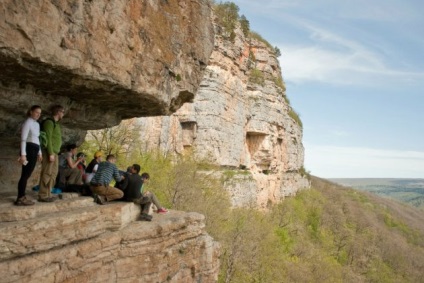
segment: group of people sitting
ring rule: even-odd
[[[115,156],[111,154],[106,157],[106,161],[102,161],[103,154],[99,151],[95,152],[94,157],[87,167],[85,164],[85,156],[82,152],[78,153],[76,144],[67,145],[67,151],[59,156],[59,184],[65,184],[65,188],[74,185],[72,190],[79,190],[79,188],[84,188],[84,185],[89,187],[89,191],[93,196],[95,200],[98,204],[103,205],[114,200],[121,200],[129,202],[133,202],[140,205],[142,209],[141,220],[147,221],[151,221],[152,217],[149,213],[152,203],[157,207],[156,212],[163,214],[169,212],[163,208],[154,193],[144,190],[145,185],[147,185],[151,176],[147,173],[140,174],[141,167],[138,163],[128,167],[126,172],[119,171],[115,164],[116,160]],[[111,181],[115,179],[115,187],[110,186]]]
[[[37,122],[41,115],[41,106],[33,105],[27,112],[27,118],[21,127],[20,155],[18,160],[22,165],[21,177],[18,183],[18,195],[14,205],[23,206],[35,205],[33,201],[27,198],[25,193],[28,180],[34,169],[37,161],[42,161],[38,199],[39,202],[52,202],[58,200],[50,193],[55,186],[67,191],[76,191],[81,192],[85,195],[92,195],[98,204],[103,205],[114,200],[120,200],[133,202],[142,206],[141,220],[151,221],[152,217],[149,213],[152,202],[157,208],[157,213],[167,213],[153,193],[144,190],[144,186],[149,182],[150,177],[148,173],[139,174],[141,167],[137,164],[133,164],[125,173],[121,174],[116,165],[116,158],[113,154],[106,157],[106,161],[102,161],[103,152],[97,151],[93,159],[86,167],[84,153],[77,153],[77,147],[74,143],[66,146],[66,151],[58,156],[62,143],[62,135],[59,122],[66,112],[62,106],[56,105],[52,107],[52,117],[46,119],[41,123]],[[41,146],[41,129],[46,136],[46,145]],[[116,183],[115,187],[109,186],[113,179]]]

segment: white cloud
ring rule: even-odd
[[[319,146],[315,145],[305,145],[306,156],[305,165],[306,169],[311,171],[312,174],[324,178],[419,178],[424,177],[424,152],[373,149],[369,148],[352,147]]]
[[[315,81],[341,85],[357,84],[366,85],[380,84],[389,81],[395,80],[398,82],[418,82],[424,80],[424,73],[420,72],[416,72],[404,71],[390,68],[376,55],[362,49],[351,49],[343,52],[330,50],[319,46],[280,46],[279,47],[283,52],[280,62],[285,80],[290,83],[300,83],[306,81]]]

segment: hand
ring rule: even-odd
[[[27,161],[26,155],[22,155],[18,158],[18,162],[22,164],[26,161]]]
[[[49,160],[50,162],[54,162],[55,160],[55,155],[49,155]]]
[[[38,157],[37,158],[39,162],[41,162],[43,158],[42,155],[38,155]]]

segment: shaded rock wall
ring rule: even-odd
[[[247,174],[243,171],[236,171],[237,179],[226,182],[226,186],[232,197],[233,205],[237,206],[255,203],[264,209],[268,204],[277,202],[286,196],[295,194],[297,190],[309,186],[309,181],[300,174],[304,159],[304,149],[302,143],[302,128],[289,114],[291,108],[285,98],[285,90],[282,83],[280,66],[274,52],[263,42],[253,39],[246,39],[240,30],[236,30],[236,37],[234,42],[224,39],[216,32],[214,49],[199,89],[193,102],[184,104],[176,113],[169,117],[142,118],[138,119],[143,128],[143,138],[146,148],[157,148],[182,154],[193,151],[197,155],[225,168],[236,169],[247,169]]]
[[[19,141],[15,134],[29,106],[39,103],[45,111],[53,104],[59,103],[66,107],[67,113],[63,122],[65,130],[65,141],[81,142],[86,130],[103,128],[118,124],[123,118],[171,114],[185,102],[192,100],[201,80],[213,47],[213,28],[211,20],[211,8],[208,0],[178,1],[118,0],[114,1],[100,0],[93,1],[83,0],[43,0],[25,1],[3,0],[0,5],[0,91],[0,169],[7,169],[18,155]],[[4,175],[0,175],[1,182],[7,186],[11,183],[4,180]],[[11,172],[20,171],[15,166]]]

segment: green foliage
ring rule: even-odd
[[[139,134],[141,130],[140,126],[136,124],[136,120],[134,119],[127,120],[122,121],[120,125],[99,130],[88,131],[85,141],[80,147],[80,151],[82,151],[88,156],[93,156],[95,151],[100,150],[106,155],[110,154],[114,154],[118,160],[117,165],[123,165],[124,161],[131,157],[129,156],[134,153],[139,145],[140,141],[140,136]]]
[[[421,212],[362,192],[343,188],[327,181],[312,176],[312,189],[300,191],[295,197],[287,198],[279,204],[272,206],[267,213],[253,208],[230,208],[230,200],[228,194],[223,188],[222,182],[231,179],[237,180],[238,174],[246,174],[244,170],[227,170],[218,175],[213,166],[189,156],[175,156],[158,152],[141,152],[133,147],[131,152],[122,156],[121,163],[127,165],[139,162],[143,172],[149,172],[151,177],[147,190],[153,191],[165,206],[173,209],[198,212],[205,215],[207,232],[221,244],[220,272],[218,282],[422,282],[422,263],[424,259],[424,217]],[[86,144],[87,149],[98,147],[92,140]],[[182,248],[177,252],[182,256],[189,252]],[[225,180],[219,179],[222,174]]]
[[[303,124],[298,114],[291,108],[290,107],[289,113],[288,113],[291,118],[301,127],[299,128],[303,128]]]
[[[234,41],[235,35],[234,31],[236,27],[239,20],[239,14],[238,16],[239,8],[235,3],[231,2],[223,2],[225,3],[220,2],[219,4],[215,4],[215,13],[217,17],[218,24],[223,28],[224,32],[224,37],[229,38]]]
[[[296,197],[288,198],[280,204],[274,206],[269,213],[263,213],[247,208],[233,210],[229,216],[225,230],[218,239],[222,245],[221,271],[218,282],[416,282],[422,275],[420,269],[416,268],[424,258],[423,242],[409,243],[406,237],[400,238],[392,227],[387,227],[387,221],[397,229],[402,226],[390,211],[390,220],[381,220],[378,211],[363,209],[363,201],[367,197],[360,197],[313,177],[313,189],[299,192]],[[376,209],[379,205],[373,204],[370,208]]]
[[[310,172],[305,169],[303,165],[299,170],[299,174],[303,177],[305,177],[309,180],[311,180],[311,176]]]
[[[275,45],[274,50],[276,57],[280,57],[281,55],[281,50],[276,46]]]
[[[284,93],[286,91],[286,87],[284,82],[282,78],[280,77],[275,77],[274,79],[274,83],[283,90]],[[286,100],[289,105],[291,103],[288,101],[288,97]]]
[[[254,31],[250,31],[250,37],[257,40],[262,42],[272,50],[274,50],[274,47],[258,33]]]
[[[263,86],[265,82],[265,78],[263,72],[257,69],[252,69],[250,72],[249,78],[249,82]]]
[[[246,17],[243,15],[241,15],[239,20],[241,29],[242,29],[243,34],[247,37],[249,34],[250,28],[250,24]]]

